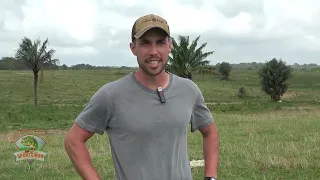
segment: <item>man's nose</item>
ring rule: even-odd
[[[151,55],[155,55],[159,53],[158,52],[157,45],[156,44],[152,44],[150,47],[150,53]]]

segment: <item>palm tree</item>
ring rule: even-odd
[[[179,41],[179,45],[175,40],[176,39],[172,39],[173,46],[171,52],[171,56],[169,56],[168,68],[167,69],[173,73],[177,74],[177,75],[185,78],[192,79],[192,73],[197,72],[208,65],[210,61],[206,60],[206,58],[210,55],[214,53],[214,51],[206,52],[202,52],[204,47],[208,44],[207,43],[203,43],[198,49],[197,47],[200,36],[198,36],[195,40],[194,39],[190,45],[189,40],[189,36],[180,36],[178,37]]]
[[[21,60],[31,69],[32,69],[34,76],[34,101],[35,105],[37,105],[38,99],[38,93],[37,89],[38,85],[38,73],[42,66],[44,62],[50,61],[56,51],[52,49],[48,50],[47,52],[47,47],[49,43],[48,38],[41,45],[41,41],[38,39],[33,42],[28,38],[24,37],[21,42],[15,56],[16,58]]]

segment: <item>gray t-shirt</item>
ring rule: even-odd
[[[190,80],[171,74],[169,85],[163,90],[166,100],[165,104],[160,102],[157,91],[146,88],[136,80],[133,72],[117,80],[103,85],[92,97],[84,109],[79,115],[76,120],[79,126],[89,131],[97,133],[102,135],[106,130],[108,135],[110,142],[112,156],[114,163],[116,178],[119,180],[190,180],[192,179],[187,146],[188,126],[190,122],[192,132],[213,122],[213,117],[206,105],[202,93],[196,84]]]

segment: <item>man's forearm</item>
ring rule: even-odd
[[[203,137],[203,147],[205,163],[205,176],[208,177],[215,177],[217,178],[218,169],[219,159],[219,141],[218,134],[216,133],[214,133]]]
[[[82,179],[87,180],[100,180],[100,178],[95,168],[93,167],[91,159],[88,151],[84,143],[78,142],[70,142],[66,141],[65,144],[65,148],[69,157],[71,160],[77,171],[82,178]]]

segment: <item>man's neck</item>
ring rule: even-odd
[[[139,69],[134,74],[137,80],[143,85],[149,88],[150,89],[155,90],[159,87],[161,87],[163,89],[167,87],[169,83],[170,79],[170,75],[166,72],[164,71],[159,74],[160,75],[155,76],[151,76],[145,73],[143,70]]]

